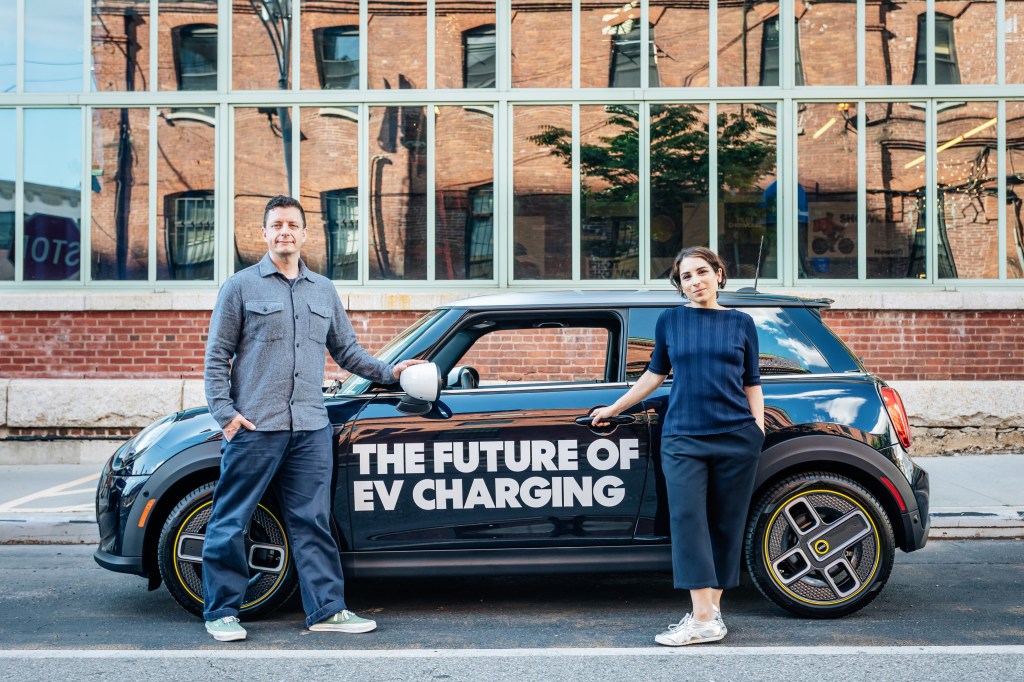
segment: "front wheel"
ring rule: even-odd
[[[170,594],[183,608],[199,616],[203,614],[202,550],[206,529],[212,510],[212,499],[216,483],[208,483],[188,493],[173,509],[162,528],[157,547],[159,572]],[[245,550],[249,568],[249,579],[240,610],[243,618],[251,619],[268,614],[276,609],[291,596],[297,585],[286,532],[278,511],[264,499],[257,507],[246,530]]]
[[[867,605],[878,595],[891,573],[895,551],[894,535],[889,520],[876,498],[859,484],[843,476],[824,472],[794,475],[773,486],[753,504],[745,540],[745,557],[749,573],[759,591],[779,606],[797,615],[816,618],[834,618],[854,612]]]

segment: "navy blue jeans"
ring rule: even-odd
[[[214,492],[212,514],[207,526],[203,552],[204,618],[209,620],[238,615],[249,578],[244,536],[247,524],[268,486],[274,485],[288,535],[291,557],[295,561],[307,626],[345,609],[343,576],[338,549],[329,525],[333,426],[314,431],[283,431],[263,432],[240,429],[233,439],[222,446],[221,476]]]
[[[662,438],[661,461],[666,484],[669,505],[674,582],[675,589],[730,588],[738,585],[744,530],[764,435],[754,422],[734,432],[696,436],[670,435]]]

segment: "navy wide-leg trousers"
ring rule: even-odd
[[[764,435],[755,422],[737,431],[701,436],[666,435],[662,440],[661,458],[669,505],[674,584],[676,589],[729,588],[738,585],[744,530]]]
[[[291,559],[295,561],[307,626],[345,609],[343,574],[338,548],[329,524],[333,426],[321,430],[260,432],[242,429],[222,447],[221,475],[214,493],[212,514],[207,526],[203,552],[204,618],[209,621],[228,616],[238,616],[249,578],[244,536],[247,524],[268,486],[273,483],[289,539]]]

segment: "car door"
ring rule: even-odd
[[[610,404],[628,388],[622,379],[623,325],[619,314],[544,310],[473,314],[464,319],[431,358],[449,375],[449,385],[427,415],[408,415],[399,410],[400,395],[382,395],[365,408],[352,430],[347,470],[352,540],[355,549],[514,547],[629,543],[634,533],[650,451],[646,413],[639,405],[624,422],[603,434],[576,422],[596,406]]]

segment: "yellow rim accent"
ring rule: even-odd
[[[820,539],[815,542],[815,551],[820,555],[824,555],[829,552],[830,546],[828,542],[824,539]]]
[[[823,606],[841,604],[849,601],[862,592],[871,582],[879,566],[880,554],[878,550],[880,546],[880,539],[877,528],[871,515],[862,505],[848,495],[832,490],[812,490],[798,492],[782,502],[767,524],[763,547],[763,556],[767,573],[781,590],[798,601],[812,605]],[[876,541],[875,561],[869,576],[862,581],[862,587],[852,594],[840,599],[829,601],[813,601],[797,595],[780,582],[770,566],[768,548],[768,541],[769,531],[772,527],[777,517],[788,504],[797,497],[818,493],[836,495],[847,500],[863,512],[870,524]]]
[[[176,534],[174,544],[174,566],[179,585],[194,599],[202,605],[205,601],[189,589],[181,575],[176,557],[176,553],[181,533],[195,515],[212,504],[212,500],[201,505],[190,514],[179,527],[179,531]],[[242,605],[242,610],[251,608],[259,604],[272,594],[283,580],[288,568],[289,554],[287,541],[284,545],[285,553],[283,566],[277,581],[267,591],[264,597],[251,603]],[[258,508],[264,510],[282,529],[283,526],[274,514],[261,503]]]

